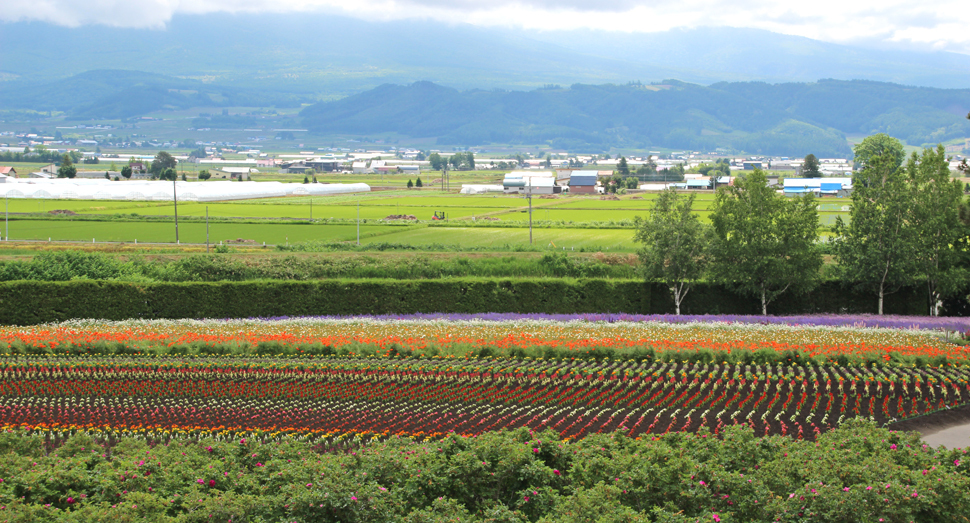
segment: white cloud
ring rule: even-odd
[[[964,0],[940,0],[933,3],[921,4],[906,0],[887,0],[794,2],[777,0],[471,0],[257,0],[0,0],[0,20],[40,20],[68,26],[95,24],[130,27],[163,27],[175,14],[201,14],[217,12],[293,12],[324,10],[369,19],[427,18],[489,26],[518,26],[533,30],[585,28],[631,31],[656,31],[679,27],[718,26],[749,27],[840,43],[865,42],[950,50],[970,54],[970,35],[958,14],[967,11]]]

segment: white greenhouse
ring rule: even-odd
[[[9,198],[54,199],[77,199],[151,201],[173,201],[173,184],[168,181],[112,181],[101,179],[35,179],[11,179],[0,185],[0,197]],[[328,195],[371,191],[370,187],[363,183],[337,184],[286,184],[278,182],[236,182],[226,181],[204,182],[179,182],[174,184],[178,200],[204,202],[279,197],[294,195]]]

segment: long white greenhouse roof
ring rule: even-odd
[[[169,181],[114,181],[95,179],[10,179],[0,185],[0,197],[10,198],[60,199],[128,200],[139,201],[173,201],[173,183]],[[369,185],[362,183],[340,184],[304,184],[272,182],[237,182],[225,181],[203,182],[187,182],[177,181],[175,185],[178,201],[198,201],[202,202],[290,196],[327,195],[370,191]]]

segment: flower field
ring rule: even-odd
[[[523,427],[555,431],[562,440],[618,431],[633,437],[706,429],[718,435],[728,426],[744,425],[761,435],[784,435],[813,439],[855,416],[871,418],[882,424],[967,404],[970,393],[968,351],[926,330],[849,327],[572,320],[391,319],[353,318],[225,321],[81,322],[0,330],[9,354],[0,360],[0,424],[3,428],[54,433],[137,434],[151,439],[294,435],[322,441],[377,440],[395,435],[437,439],[449,433],[472,436],[499,429]]]
[[[815,324],[753,324],[732,319],[720,322],[697,322],[637,321],[636,317],[565,316],[505,315],[442,315],[426,319],[420,315],[400,318],[306,318],[255,320],[168,320],[107,322],[84,320],[41,326],[0,328],[0,343],[15,351],[28,347],[86,347],[101,344],[164,352],[166,347],[187,346],[198,347],[233,346],[243,353],[262,344],[301,348],[313,345],[347,349],[353,354],[383,355],[391,347],[421,356],[469,357],[485,351],[498,353],[516,350],[519,356],[546,357],[549,350],[558,357],[581,357],[591,351],[607,350],[609,355],[646,350],[685,358],[702,351],[710,351],[719,361],[745,359],[745,355],[765,351],[780,354],[792,352],[822,361],[850,358],[861,361],[872,358],[888,361],[921,357],[959,365],[970,361],[970,349],[950,343],[933,329],[861,327],[859,321]]]
[[[161,522],[430,521],[526,522],[613,521],[647,522],[956,521],[970,510],[970,474],[965,449],[933,449],[911,435],[878,426],[969,404],[970,367],[966,348],[948,341],[947,328],[929,321],[898,328],[830,318],[765,324],[747,318],[710,321],[625,317],[435,316],[177,321],[80,321],[0,330],[0,522],[157,521]]]

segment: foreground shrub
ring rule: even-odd
[[[563,522],[598,521],[621,522],[741,521],[908,522],[964,521],[970,510],[970,473],[966,451],[929,448],[915,435],[888,431],[863,421],[852,421],[811,443],[784,437],[757,438],[745,427],[729,427],[722,436],[673,434],[647,439],[631,439],[618,433],[591,436],[579,441],[559,441],[554,432],[494,432],[471,438],[452,435],[436,441],[396,439],[349,447],[322,447],[290,437],[153,441],[123,437],[119,442],[78,433],[38,456],[39,437],[10,429],[0,435],[0,521],[53,521],[332,521],[361,522],[402,521]]]

